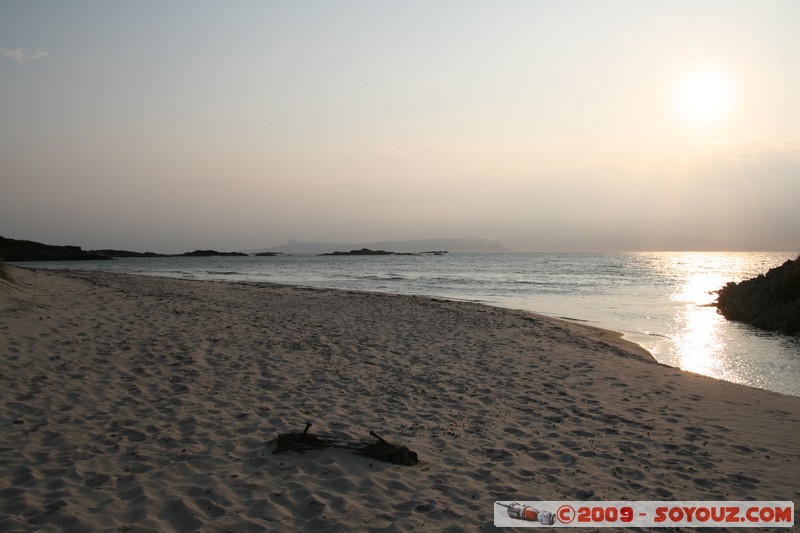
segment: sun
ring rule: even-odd
[[[730,112],[733,101],[733,84],[725,72],[709,69],[695,71],[685,76],[677,83],[675,93],[675,101],[678,113],[692,122],[703,123],[717,122]]]

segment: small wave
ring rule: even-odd
[[[434,284],[441,284],[445,285],[449,284],[458,285],[480,285],[486,283],[480,280],[463,278],[449,277],[430,277],[428,278],[422,278],[420,281],[432,282]]]
[[[405,281],[409,278],[399,275],[388,275],[384,276],[378,275],[368,275],[366,276],[360,276],[354,279],[364,280],[381,281]]]
[[[595,321],[565,316],[557,316],[556,318],[569,321],[576,322],[590,323]]]

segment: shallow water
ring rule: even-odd
[[[793,253],[740,253],[660,252],[656,253],[542,253],[520,254],[461,254],[406,256],[310,256],[187,258],[139,258],[110,261],[18,264],[39,267],[76,268],[194,279],[281,283],[305,286],[437,296],[525,310],[581,321],[621,332],[651,352],[658,362],[710,376],[800,397],[800,338],[764,332],[746,325],[725,320],[710,304],[716,299],[714,292],[729,282],[753,277],[798,256]]]

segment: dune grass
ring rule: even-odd
[[[5,281],[12,282],[12,280],[4,262],[0,259],[0,279]]]

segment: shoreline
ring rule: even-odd
[[[134,527],[138,530],[321,529],[332,531],[376,528],[493,529],[493,503],[497,500],[797,500],[800,450],[789,427],[800,427],[800,398],[703,377],[655,362],[649,352],[615,332],[529,312],[437,298],[263,284],[200,281],[83,271],[30,270],[9,266],[14,286],[0,281],[0,349],[7,355],[1,375],[3,435],[0,439],[0,529]],[[315,432],[359,440],[374,431],[419,453],[420,466],[395,466],[337,450],[274,454],[270,441],[282,433],[301,430],[310,421]]]
[[[26,265],[17,265],[13,263],[6,263],[11,267],[26,270],[60,272],[68,275],[72,273],[91,273],[100,272],[115,275],[126,275],[145,278],[155,278],[182,281],[195,281],[203,283],[221,283],[248,286],[262,286],[284,287],[302,290],[313,290],[328,291],[395,297],[393,296],[430,299],[434,301],[445,301],[496,308],[513,313],[517,312],[533,316],[567,323],[577,326],[584,326],[588,329],[602,331],[618,337],[620,341],[631,344],[633,348],[643,351],[648,358],[659,364],[653,355],[641,344],[626,337],[647,334],[639,332],[623,332],[609,327],[593,325],[593,321],[585,319],[563,316],[556,316],[514,307],[507,307],[501,304],[465,298],[461,299],[453,297],[421,294],[413,294],[398,292],[363,290],[327,287],[317,287],[293,283],[265,281],[252,281],[213,279],[196,279],[154,274],[145,274],[125,272],[111,272],[92,270],[41,267]],[[184,257],[178,255],[164,257]]]
[[[800,337],[760,334],[736,322],[724,320],[714,307],[703,307],[715,298],[710,294],[728,280],[743,279],[783,261],[786,257],[748,252],[741,254],[582,254],[578,257],[565,257],[561,254],[518,254],[500,259],[493,254],[454,254],[449,261],[409,259],[394,260],[376,259],[330,261],[323,258],[276,258],[190,259],[135,259],[107,262],[45,264],[29,263],[20,266],[113,271],[191,279],[272,283],[431,296],[529,311],[618,331],[650,352],[661,363],[721,379],[800,397],[800,361],[795,356],[800,348]],[[712,272],[698,266],[707,263],[715,265]],[[596,270],[608,274],[599,276],[590,273]]]

